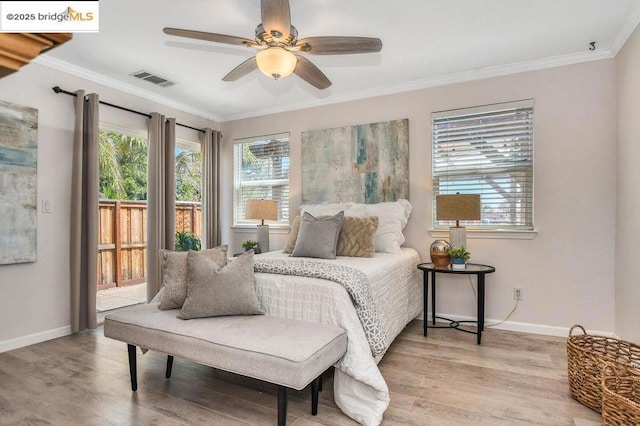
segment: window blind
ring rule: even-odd
[[[442,194],[481,194],[481,221],[467,221],[465,225],[471,228],[488,229],[533,230],[533,99],[508,103],[489,105],[482,107],[432,113],[433,135],[432,163],[434,228],[450,227],[453,222],[437,220],[435,197]]]
[[[289,143],[289,134],[280,134],[255,138],[236,140],[234,144],[234,221],[236,225],[253,224],[257,222],[245,220],[245,213],[246,201],[250,199],[266,199],[278,201],[278,223],[289,225],[289,168],[290,164]]]

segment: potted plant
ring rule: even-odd
[[[197,235],[192,232],[184,231],[186,232],[176,232],[175,239],[175,243],[174,247],[175,251],[187,251],[192,250],[199,251],[201,248],[201,240]]]
[[[470,255],[471,253],[467,251],[464,247],[456,247],[449,250],[449,254],[451,255],[451,261],[452,269],[456,270],[465,269],[466,265],[466,261],[470,259]]]
[[[252,250],[252,248],[257,255],[258,252],[258,248],[257,250],[258,245],[257,241],[251,240],[247,240],[242,243],[242,246],[245,250],[246,251]]]

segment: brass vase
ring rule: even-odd
[[[430,253],[431,261],[436,268],[447,268],[451,261],[451,257],[449,251],[451,248],[450,244],[445,240],[436,240],[431,244],[430,249]]]

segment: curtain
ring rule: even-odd
[[[211,248],[220,245],[221,241],[220,218],[220,150],[221,132],[206,128],[202,138],[202,146],[203,154],[202,158],[203,164],[202,176],[203,192],[202,206],[204,247]]]
[[[173,250],[175,241],[175,119],[156,113],[152,113],[149,126],[148,173],[147,216],[147,301],[151,300],[159,291],[161,283],[161,268],[159,250],[164,249]]]
[[[96,328],[97,257],[99,184],[98,175],[99,102],[98,94],[90,94],[85,97],[85,92],[81,90],[76,92],[75,107],[75,122],[72,167],[70,250],[70,274],[71,324],[72,332]]]

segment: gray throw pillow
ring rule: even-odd
[[[160,303],[158,307],[162,310],[177,309],[181,308],[187,295],[187,252],[178,252],[166,250],[160,250],[162,270],[162,278]],[[195,253],[216,262],[219,267],[223,267],[226,263],[228,248],[227,244],[217,247],[200,251]]]
[[[344,212],[342,211],[327,219],[318,219],[306,212],[305,212],[301,221],[298,236],[293,250],[291,256],[298,257],[308,257],[328,259],[335,259],[338,239],[340,233]]]
[[[190,250],[187,257],[187,296],[180,312],[177,317],[183,319],[233,315],[245,315],[264,314],[256,292],[254,280],[254,252],[250,250],[221,268],[217,263]]]

